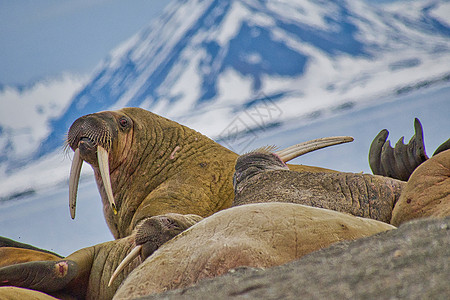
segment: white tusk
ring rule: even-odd
[[[113,273],[109,281],[108,286],[110,286],[124,268],[140,254],[142,247],[142,245],[139,245],[132,249],[132,250],[121,262],[114,272]]]
[[[74,154],[70,172],[69,183],[69,206],[71,218],[73,219],[75,218],[76,206],[77,192],[80,175],[83,162],[83,161],[80,157],[80,153],[78,147],[74,152]]]
[[[107,196],[109,202],[114,214],[117,214],[117,211],[112,191],[109,168],[109,157],[108,159],[109,154],[108,154],[107,150],[100,146],[98,146],[97,149],[97,154],[100,173],[103,181],[103,183]]]
[[[283,162],[287,162],[297,157],[302,155],[319,149],[338,144],[350,142],[354,140],[351,136],[337,136],[335,137],[329,137],[316,139],[298,144],[294,145],[282,150],[275,152],[280,158]]]

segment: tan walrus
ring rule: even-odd
[[[188,128],[140,109],[123,109],[129,114],[133,115],[133,119],[117,112],[106,112],[83,117],[73,124],[68,135],[68,145],[76,149],[71,172],[70,185],[71,216],[75,214],[76,187],[78,182],[81,165],[84,160],[92,164],[105,208],[105,214],[114,217],[114,211],[120,211],[123,198],[138,206],[142,216],[151,217],[154,210],[148,210],[146,204],[142,207],[132,201],[142,201],[141,195],[153,205],[153,198],[145,198],[144,191],[150,180],[155,180],[155,176],[150,176],[156,166],[156,179],[164,180],[151,192],[156,198],[156,204],[165,199],[160,211],[186,211],[203,203],[194,201],[189,197],[208,192],[215,202],[211,203],[211,199],[203,197],[209,207],[204,208],[211,213],[218,209],[218,200],[214,198],[224,194],[222,189],[211,189],[212,184],[207,178],[215,179],[226,187],[232,181],[220,173],[230,167],[222,162],[223,158],[232,155],[234,160],[237,155]],[[0,278],[6,278],[8,282],[45,291],[61,290],[72,295],[94,295],[109,298],[118,285],[105,289],[90,284],[91,280],[95,281],[104,276],[110,276],[113,269],[130,250],[129,237],[83,249],[67,257],[65,261],[51,262],[37,262],[0,269]],[[143,241],[154,246],[151,251],[142,255],[148,255],[163,243],[191,225],[183,226],[190,218],[200,220],[201,216],[189,214],[178,214],[179,218],[172,213],[153,217],[156,227],[149,241]],[[286,161],[304,153],[327,146],[352,141],[348,136],[316,140],[309,143],[296,145],[278,152]],[[181,147],[177,146],[168,157],[162,158],[165,152],[153,148],[167,146],[164,141],[173,142],[180,132],[181,146],[188,148],[198,146],[199,150],[191,149],[181,153],[178,162],[175,158]],[[51,284],[29,282],[29,273],[34,272],[44,278],[61,278],[60,273],[51,270],[66,266],[69,271],[65,273],[64,280],[50,280]],[[159,145],[150,145],[153,141],[143,142],[151,133],[164,131],[167,136],[161,136]],[[154,127],[147,127],[134,124],[140,114],[152,119]],[[117,229],[116,235],[127,233],[127,228],[109,223],[111,230]],[[148,163],[142,155],[148,149],[151,154],[158,153],[160,162],[150,154]],[[137,214],[133,208],[129,209],[124,205],[124,215],[133,217]],[[326,169],[304,166],[297,166],[298,170],[315,170],[326,171]],[[124,196],[115,192],[111,186],[122,185]],[[202,182],[200,175],[192,179],[192,174],[199,171],[199,167],[204,169]],[[129,176],[122,178],[125,182],[114,180],[124,174],[118,171],[123,171]],[[133,154],[132,148],[137,148],[137,158]],[[160,174],[169,170],[167,178]],[[114,124],[118,125],[123,129],[115,130]],[[193,141],[193,145],[188,145],[186,139]],[[208,164],[213,166],[209,169],[217,172],[208,172]],[[131,187],[124,188],[123,184],[131,184]],[[111,157],[120,160],[114,162]],[[138,164],[131,160],[138,159]],[[135,195],[131,191],[139,191]],[[18,273],[18,277],[11,276]]]
[[[388,224],[370,219],[360,218],[334,211],[289,203],[262,203],[233,207],[219,212],[201,221],[163,245],[133,271],[118,289],[113,299],[133,299],[138,297],[171,289],[184,287],[195,283],[202,279],[221,275],[236,267],[243,266],[260,267],[264,268],[279,265],[291,261],[311,252],[328,246],[339,241],[359,238],[395,228]],[[141,226],[146,226],[145,220]]]
[[[64,258],[56,256],[51,257],[47,260],[38,256],[40,251],[25,249],[34,247],[19,242],[21,248],[12,248],[16,251],[7,252],[8,257],[1,257],[1,260],[10,265],[0,267],[0,286],[17,286],[37,290],[59,298],[70,299],[111,299],[121,282],[141,261],[138,259],[134,261],[118,275],[118,280],[109,286],[108,284],[113,272],[124,258],[135,246],[135,241],[147,244],[147,246],[143,254],[148,255],[165,242],[196,223],[203,218],[193,215],[187,215],[170,214],[163,216],[157,216],[146,219],[147,227],[140,226],[141,230],[134,231],[130,236],[81,249]],[[33,257],[37,259],[41,258],[41,261],[33,261],[21,262],[17,254],[23,251],[32,251],[36,252]],[[4,249],[13,247],[0,247],[0,252]],[[45,256],[50,254],[41,252]]]
[[[93,167],[97,183],[104,207],[104,214],[108,225],[115,238],[128,236],[136,225],[144,218],[168,213],[195,214],[204,217],[231,206],[233,199],[232,177],[234,165],[238,155],[194,130],[140,108],[126,108],[116,111],[102,112],[84,116],[76,120],[72,125],[68,133],[67,143],[75,152],[71,170],[69,191],[71,217],[75,218],[76,194],[81,166],[84,160]],[[323,168],[293,165],[292,169],[298,171],[330,171]],[[297,152],[291,149],[283,153],[288,159],[295,157]],[[345,139],[336,143],[348,142],[352,139]]]
[[[450,150],[445,150],[435,155],[417,167],[417,168],[411,175],[406,186],[403,191],[399,200],[394,208],[391,223],[397,226],[409,220],[427,217],[441,217],[450,216]]]
[[[53,297],[38,291],[22,288],[10,286],[5,286],[7,287],[0,287],[0,299],[5,300],[17,300],[21,299],[32,300],[57,300],[58,298]],[[67,300],[72,299],[70,298],[66,298]]]

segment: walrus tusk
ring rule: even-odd
[[[107,150],[100,146],[98,146],[97,149],[97,154],[100,173],[107,196],[109,202],[114,214],[117,214],[117,211],[112,191],[110,176],[109,167],[109,157],[108,159],[109,154],[108,154]]]
[[[76,206],[77,192],[81,169],[83,162],[83,161],[80,157],[80,153],[78,148],[77,148],[74,153],[73,161],[72,162],[69,180],[69,206],[71,218],[73,219],[75,218]]]
[[[337,136],[335,137],[329,137],[316,139],[294,145],[282,150],[275,152],[280,158],[284,162],[286,162],[304,154],[326,147],[343,143],[351,142],[355,139],[349,136]]]
[[[109,281],[108,286],[110,286],[124,268],[140,254],[142,247],[142,245],[139,245],[132,249],[132,250],[121,262],[114,272],[113,273]]]

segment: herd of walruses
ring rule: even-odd
[[[280,265],[337,242],[359,238],[390,230],[411,219],[429,217],[439,218],[450,215],[450,139],[442,144],[430,159],[424,151],[422,127],[419,121],[415,121],[416,133],[406,146],[401,139],[393,149],[387,140],[388,132],[383,129],[373,142],[369,152],[369,162],[374,174],[346,173],[317,167],[285,164],[288,160],[313,150],[351,141],[349,137],[324,138],[296,145],[277,152],[270,148],[261,148],[240,156],[190,128],[139,108],[125,108],[120,110],[95,113],[78,118],[70,127],[66,143],[74,152],[69,182],[69,205],[71,217],[75,217],[78,180],[83,161],[92,166],[103,204],[104,216],[115,240],[79,250],[64,258],[50,252],[0,237],[0,299],[128,299],[194,284],[202,279],[221,275],[238,266],[267,267]]]

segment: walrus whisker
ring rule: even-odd
[[[334,145],[351,142],[355,139],[349,136],[337,136],[335,137],[328,137],[316,139],[294,145],[279,151],[275,152],[276,156],[277,154],[283,162],[287,162],[297,157],[310,152],[327,147]]]
[[[115,201],[113,196],[110,177],[109,166],[109,160],[108,155],[109,157],[108,151],[101,146],[97,146],[97,153],[99,168],[104,187],[108,198],[109,202],[114,214],[117,214],[117,211]]]
[[[80,175],[83,162],[83,161],[80,157],[80,152],[78,148],[77,148],[74,153],[73,159],[70,172],[69,183],[69,206],[71,218],[73,219],[75,218],[76,206],[77,192]]]
[[[132,250],[121,262],[119,265],[115,270],[111,276],[110,281],[109,279],[108,288],[112,283],[127,265],[131,263],[136,257],[140,255],[142,247],[144,247],[141,245],[139,245],[132,249]]]

